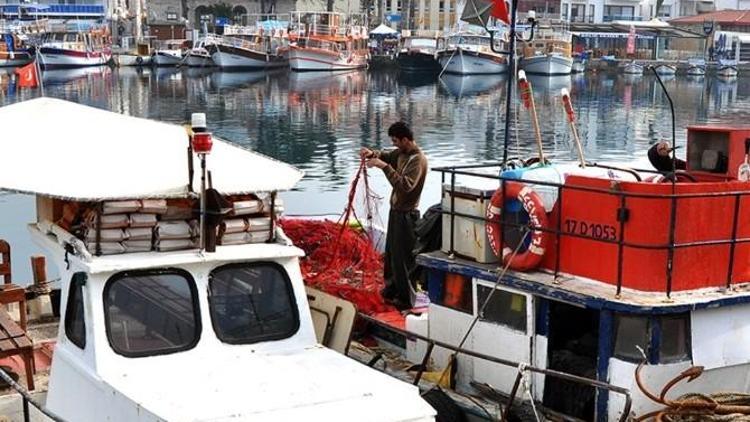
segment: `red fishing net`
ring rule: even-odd
[[[285,218],[278,222],[295,245],[304,250],[306,255],[301,261],[302,274],[306,284],[338,297],[353,302],[360,312],[371,314],[393,310],[392,306],[385,304],[379,292],[383,287],[383,261],[367,231],[357,217],[355,209],[358,187],[363,188],[363,204],[367,212],[367,220],[372,222],[377,197],[370,192],[367,180],[366,166],[362,160],[360,167],[351,184],[346,209],[338,221]]]

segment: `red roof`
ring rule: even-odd
[[[700,24],[704,22],[713,20],[717,24],[721,24],[750,25],[750,10],[721,10],[719,11],[711,12],[693,16],[689,16],[672,19],[668,22],[671,24]]]

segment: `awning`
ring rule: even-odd
[[[380,24],[380,25],[371,31],[370,30],[369,34],[374,35],[395,35],[399,32],[391,28],[384,24]]]
[[[124,115],[53,98],[39,98],[0,108],[0,121],[5,122],[0,143],[0,189],[80,201],[94,201],[114,199],[188,197],[188,137],[183,127]],[[212,175],[213,187],[225,194],[239,194],[288,190],[293,188],[303,175],[301,171],[287,164],[214,138],[213,150],[207,159],[207,167]],[[195,170],[193,185],[196,190],[200,188],[200,161],[194,156]]]
[[[586,38],[627,38],[630,34],[626,32],[575,32],[570,32],[575,36]],[[640,34],[636,33],[636,38],[641,39],[653,39],[653,36],[645,35]]]
[[[594,34],[600,34],[595,37],[616,38],[620,38],[623,33],[627,36],[631,26],[635,29],[637,38],[648,39],[655,37],[668,38],[705,38],[705,35],[674,27],[669,25],[662,21],[654,22],[640,22],[618,21],[617,22],[596,24],[575,22],[570,24],[570,30],[574,35],[581,34],[587,34],[578,36],[594,37]],[[614,35],[604,35],[606,34],[616,34]]]

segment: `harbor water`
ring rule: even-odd
[[[227,73],[211,69],[150,69],[95,67],[81,69],[44,71],[44,94],[126,114],[180,124],[187,123],[192,112],[206,112],[209,130],[219,137],[297,166],[307,174],[294,191],[283,194],[286,215],[330,214],[333,219],[344,209],[350,179],[357,168],[359,147],[390,148],[387,127],[396,120],[404,120],[412,126],[418,142],[433,167],[498,161],[503,158],[506,75],[469,76],[410,74],[379,70],[338,73],[252,72]],[[666,97],[654,76],[629,76],[612,73],[591,73],[569,76],[531,77],[546,157],[556,162],[577,160],[576,151],[560,99],[560,89],[567,88],[571,93],[585,156],[590,161],[627,162],[644,159],[647,148],[658,139],[671,139],[671,117]],[[674,100],[677,144],[685,143],[687,125],[710,123],[743,124],[750,122],[750,85],[741,79],[723,80],[713,77],[672,76],[664,82]],[[26,195],[0,192],[0,236],[13,244],[13,280],[23,285],[31,279],[29,256],[40,253],[26,234],[25,224],[34,220],[34,199]],[[528,114],[518,100],[514,99],[508,155],[528,158],[536,154],[534,134]],[[41,96],[40,89],[18,88],[9,69],[0,73],[0,106]],[[423,210],[440,200],[440,174],[430,173],[420,206]],[[371,170],[371,187],[385,199],[390,189],[381,172]],[[138,163],[126,163],[111,171],[138,172]],[[387,216],[387,199],[381,201],[380,215]],[[40,172],[65,171],[63,167],[56,169],[39,168]],[[62,127],[59,131],[75,131],[77,127]],[[101,142],[107,142],[107,133],[101,133]]]

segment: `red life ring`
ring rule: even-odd
[[[517,182],[505,182],[505,193],[502,186],[495,191],[486,210],[486,217],[488,221],[486,225],[486,232],[490,242],[490,246],[495,256],[502,257],[503,264],[514,270],[525,271],[533,269],[539,266],[542,260],[549,241],[550,236],[549,232],[534,229],[531,233],[531,242],[526,250],[515,255],[510,247],[501,245],[500,222],[504,200],[519,200],[530,219],[529,224],[533,227],[548,228],[547,214],[542,201],[538,194],[525,184]]]

